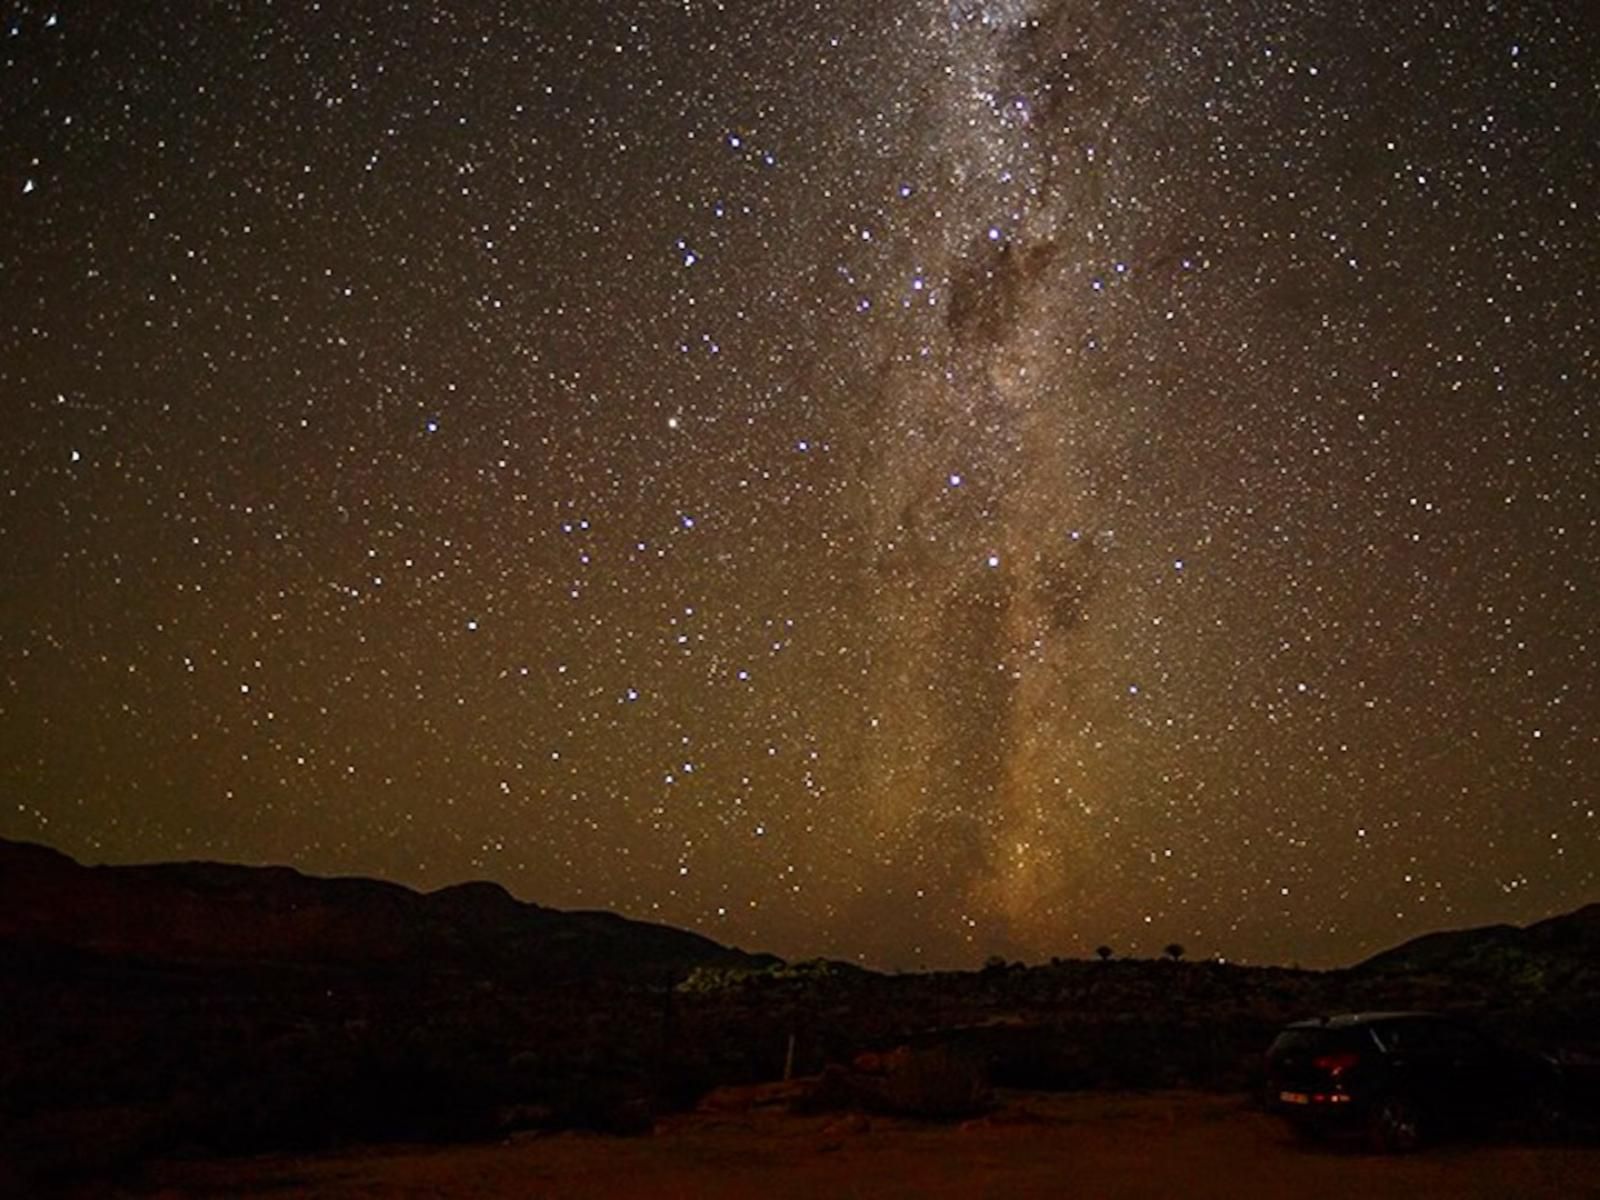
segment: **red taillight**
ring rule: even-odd
[[[1313,1065],[1334,1077],[1338,1077],[1356,1065],[1359,1061],[1360,1056],[1353,1052],[1340,1052],[1318,1056],[1313,1059]]]

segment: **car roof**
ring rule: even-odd
[[[1338,1029],[1405,1020],[1449,1020],[1441,1014],[1423,1011],[1375,1011],[1338,1014],[1316,1017],[1290,1023],[1284,1028],[1293,1029]]]

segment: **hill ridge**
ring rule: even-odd
[[[282,864],[261,866],[205,861],[85,866],[57,849],[37,843],[0,839],[0,943],[150,960],[442,967],[510,975],[681,975],[701,965],[762,966],[778,960],[728,947],[698,933],[602,910],[565,911],[518,899],[494,881],[466,881],[425,892],[389,881],[358,876],[316,876]]]
[[[1418,972],[1425,971],[1463,971],[1494,974],[1548,960],[1600,956],[1600,902],[1593,902],[1566,913],[1554,915],[1522,926],[1504,923],[1425,933],[1375,954],[1354,965],[1353,970]]]

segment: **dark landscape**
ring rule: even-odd
[[[533,1131],[636,1135],[758,1084],[756,1104],[806,1117],[841,1112],[943,1125],[1015,1109],[1028,1094],[1196,1091],[1248,1101],[1259,1086],[1261,1053],[1281,1023],[1308,1015],[1357,1010],[1426,1009],[1461,1013],[1510,1043],[1583,1057],[1600,1049],[1600,904],[1524,928],[1507,926],[1427,935],[1345,970],[1313,971],[1181,959],[991,963],[978,971],[884,974],[830,961],[793,963],[729,948],[690,933],[601,913],[565,913],[518,902],[496,885],[463,885],[425,894],[367,879],[315,879],[291,870],[200,863],[87,868],[44,846],[4,841],[0,846],[0,1017],[8,1034],[0,1054],[5,1180],[14,1187],[139,1188],[154,1164],[381,1143],[492,1143]]]

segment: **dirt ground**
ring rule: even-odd
[[[796,1116],[770,1105],[771,1096],[753,1090],[716,1092],[697,1113],[666,1119],[647,1137],[617,1138],[586,1134],[522,1135],[505,1142],[464,1147],[371,1149],[310,1157],[271,1157],[223,1162],[170,1162],[153,1167],[135,1194],[146,1197],[281,1196],[328,1198],[644,1198],[674,1200],[927,1197],[1089,1197],[1106,1200],[1158,1197],[1404,1198],[1600,1198],[1600,1146],[1449,1145],[1406,1157],[1384,1158],[1354,1147],[1322,1148],[1302,1145],[1274,1119],[1234,1097],[1189,1093],[1003,1096],[994,1114],[958,1125],[934,1126],[850,1115]]]

